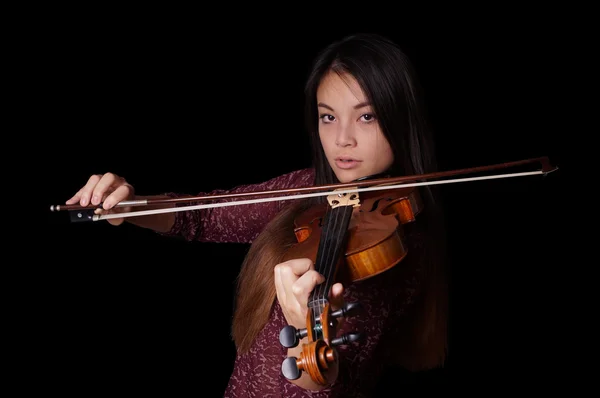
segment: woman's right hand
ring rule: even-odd
[[[113,208],[115,204],[125,200],[131,200],[135,198],[135,189],[124,178],[112,173],[107,173],[103,175],[96,174],[91,176],[86,183],[73,197],[66,201],[67,205],[78,203],[83,206],[92,205],[96,206],[102,203],[102,207],[95,210],[95,214],[104,214],[124,212],[130,211],[131,207],[121,207]],[[124,218],[114,218],[106,220],[113,225],[119,225],[123,223]]]

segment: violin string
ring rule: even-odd
[[[328,258],[327,268],[323,271],[328,282],[322,293],[323,297],[323,301],[328,301],[329,291],[332,285],[332,280],[340,255],[340,251],[343,247],[344,240],[347,229],[346,219],[348,210],[353,208],[351,205],[341,207],[337,208],[335,220],[335,229],[332,231],[335,235],[334,245],[332,245]]]
[[[327,302],[330,288],[332,283],[333,271],[336,265],[337,256],[336,254],[341,246],[342,242],[343,230],[343,212],[344,208],[336,208],[333,227],[330,233],[334,236],[330,240],[331,244],[327,253],[327,260],[323,274],[326,279],[326,283],[322,284],[322,288],[320,294],[323,303]]]
[[[315,287],[312,292],[310,303],[314,310],[313,313],[316,318],[320,318],[325,301],[325,294],[331,276],[329,271],[331,267],[330,264],[332,260],[332,253],[333,249],[337,243],[332,243],[333,236],[335,238],[339,222],[339,209],[329,209],[325,214],[321,237],[315,267],[316,270],[325,277],[325,281]]]
[[[323,305],[328,301],[329,291],[332,285],[332,280],[344,241],[347,230],[347,225],[352,212],[353,206],[344,206],[336,208],[331,211],[333,215],[333,221],[327,223],[327,231],[324,233],[326,237],[324,241],[327,246],[323,248],[323,264],[320,270],[326,279],[326,281],[318,286],[316,290],[316,294],[319,300]]]
[[[324,220],[320,242],[315,267],[317,271],[325,277],[326,281],[316,286],[312,292],[311,303],[314,307],[316,303],[316,311],[315,318],[320,318],[323,304],[322,295],[323,297],[323,285],[327,283],[327,275],[325,275],[325,271],[328,267],[329,255],[331,246],[330,242],[331,236],[330,229],[334,223],[335,224],[337,212],[333,209],[328,208],[324,216]]]
[[[339,218],[339,209],[332,209],[329,213],[328,221],[326,226],[327,228],[324,240],[324,244],[322,260],[322,264],[320,264],[320,273],[327,279],[323,283],[317,286],[316,293],[318,300],[322,305],[325,303],[327,286],[330,277],[329,270],[331,268],[332,254],[336,245],[340,243],[336,242],[332,243],[333,237],[338,235],[337,233]]]
[[[158,214],[221,207],[232,206],[265,202],[274,201],[298,199],[311,197],[331,195],[333,192],[319,192],[313,193],[267,198],[236,201],[176,207],[150,210],[105,214],[96,214],[92,217],[92,221],[106,220],[109,219]],[[545,174],[543,171],[504,174],[478,177],[471,177],[449,180],[433,181],[407,184],[385,185],[373,187],[352,189],[335,191],[337,193],[347,193],[371,191],[389,189],[453,183],[458,182],[476,181],[503,178],[526,176]],[[56,206],[56,210],[60,210],[60,206]]]
[[[315,263],[315,270],[321,274],[321,266],[324,262],[323,258],[324,256],[324,249],[327,245],[328,226],[330,213],[326,211],[323,218],[324,222],[323,222],[321,239],[320,240],[316,258]],[[308,305],[311,309],[311,312],[313,317],[312,324],[316,325],[321,315],[321,307],[319,299],[320,297],[320,285],[317,285],[311,292]]]

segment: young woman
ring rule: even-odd
[[[284,347],[280,341],[280,333],[288,324],[297,330],[306,328],[310,293],[332,279],[318,271],[315,257],[291,255],[289,251],[299,241],[294,232],[294,222],[300,213],[314,206],[328,203],[326,197],[267,202],[108,220],[115,226],[127,221],[169,236],[178,236],[191,241],[252,243],[239,275],[232,334],[238,352],[225,397],[265,396],[364,397],[373,393],[387,365],[398,365],[413,371],[443,366],[447,352],[447,294],[444,267],[444,231],[439,202],[430,188],[419,190],[423,203],[422,211],[413,221],[399,226],[398,231],[406,244],[406,257],[382,273],[359,281],[335,280],[326,296],[335,311],[346,303],[359,302],[361,310],[339,320],[337,336],[359,331],[361,339],[336,346],[337,358],[324,373],[325,383],[318,383],[304,370],[297,379],[281,369],[286,358],[303,358],[303,344],[309,342],[309,336],[303,336],[296,346]],[[313,149],[311,168],[293,171],[260,184],[239,186],[219,193],[237,193],[351,182],[366,178],[420,174],[436,171],[432,134],[428,125],[418,81],[407,57],[394,43],[378,35],[356,34],[331,44],[317,56],[306,85],[306,118]],[[137,197],[133,188],[121,177],[109,173],[90,177],[86,185],[65,203],[102,204],[101,213],[132,210],[113,207],[118,202]],[[353,210],[349,226],[360,224],[359,207]],[[285,366],[293,368],[294,359]],[[171,198],[180,194],[167,193]]]

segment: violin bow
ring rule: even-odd
[[[102,208],[102,203],[95,206],[67,205],[51,205],[49,210],[53,212],[64,211],[77,211],[72,217],[72,221],[97,221],[118,218],[123,218],[210,208],[240,205],[274,201],[289,200],[331,195],[334,189],[336,194],[412,187],[455,183],[537,175],[547,175],[559,168],[550,164],[548,156],[490,165],[416,175],[373,179],[361,181],[296,188],[276,190],[227,194],[215,194],[200,196],[188,196],[173,198],[133,200],[121,201],[112,207],[132,207],[167,204],[186,203],[193,203],[223,199],[232,199],[252,197],[260,197],[256,199],[238,200],[226,202],[210,203],[117,213],[103,214],[94,214],[95,210]],[[541,166],[538,170],[530,171],[431,181],[435,179],[460,175],[477,173],[520,166],[539,162]]]

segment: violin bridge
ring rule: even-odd
[[[352,188],[344,188],[333,190],[336,191],[341,191],[327,196],[327,199],[331,207],[334,208],[341,206],[351,206],[356,207],[360,205],[360,200],[358,192],[357,187]]]

